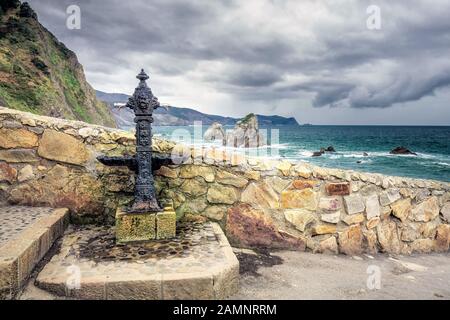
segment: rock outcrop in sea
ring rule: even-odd
[[[397,147],[390,151],[390,154],[405,155],[417,155],[416,153],[411,151],[408,149],[402,146],[401,147]]]
[[[204,140],[212,142],[217,141],[221,141],[224,146],[226,143],[226,134],[222,124],[218,123],[219,122],[214,122],[207,130],[204,134]]]
[[[247,148],[254,147],[258,147],[266,145],[266,140],[259,130],[257,117],[254,113],[249,114],[241,120],[237,122],[235,128],[232,130],[227,132],[226,137],[226,145],[233,147],[242,147]]]

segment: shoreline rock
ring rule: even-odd
[[[405,147],[401,146],[399,147],[397,147],[390,151],[390,154],[399,155],[417,155],[417,153],[411,151]]]

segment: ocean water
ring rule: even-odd
[[[438,180],[450,182],[450,127],[412,126],[278,126],[261,128],[270,143],[267,147],[242,151],[254,155],[276,158],[285,158],[295,160],[300,160],[326,167],[338,168],[400,176]],[[207,127],[185,126],[187,127],[154,127],[154,134],[173,140],[195,145],[206,144],[201,138]],[[418,154],[416,156],[390,155],[389,151],[398,146],[403,146]],[[327,153],[320,157],[311,157],[312,152],[331,145],[336,149],[336,153]],[[364,151],[369,156],[363,156]]]

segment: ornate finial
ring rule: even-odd
[[[141,72],[135,77],[141,81],[144,81],[150,78],[149,77],[145,72],[144,69],[141,69]]]

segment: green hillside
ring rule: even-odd
[[[116,126],[114,119],[106,104],[97,100],[94,90],[86,81],[83,69],[74,53],[70,50],[38,22],[37,15],[26,2],[22,4],[17,0],[1,0],[0,5],[0,105],[37,114],[83,121],[112,127]]]

